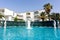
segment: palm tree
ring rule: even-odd
[[[54,20],[56,20],[56,13],[52,13],[51,18]]]
[[[0,21],[2,19],[3,21],[3,16],[5,18],[3,14],[1,12],[0,14]]]
[[[56,26],[58,27],[58,26],[59,14],[58,13],[54,13],[52,14],[53,20],[57,21],[56,22]]]
[[[52,5],[49,3],[48,3],[44,5],[45,12],[48,14],[49,14],[52,8]]]
[[[5,16],[0,13],[0,18],[4,17]]]
[[[43,22],[45,18],[46,18],[45,13],[46,12],[41,12],[40,17],[42,20]]]
[[[50,20],[50,14],[49,14],[52,8],[52,5],[49,3],[45,4],[44,7],[45,11],[48,16],[49,22]]]
[[[14,21],[17,21],[18,20],[17,15],[14,19]]]
[[[60,19],[60,13],[59,15],[59,21]]]
[[[56,13],[56,20],[59,20],[59,13]]]
[[[52,13],[51,19],[52,18],[54,20],[59,20],[59,13]]]

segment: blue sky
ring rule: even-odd
[[[39,10],[43,9],[43,5],[47,3],[51,3],[51,4],[53,7],[52,12],[59,12],[60,14],[60,0],[0,0],[0,8],[7,8],[16,12],[23,12],[32,11]]]

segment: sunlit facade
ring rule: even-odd
[[[16,15],[19,20],[21,19],[25,21],[29,20],[32,21],[41,20],[41,19],[37,17],[40,16],[41,11],[42,12],[46,12],[44,10],[40,10],[28,12],[21,13],[17,13],[8,9],[4,8],[2,9],[1,7],[0,12],[0,13],[4,15],[7,21],[14,21],[14,17],[15,19]]]

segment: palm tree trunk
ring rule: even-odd
[[[42,18],[42,21],[44,21],[44,18]]]

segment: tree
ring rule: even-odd
[[[59,20],[59,13],[56,13],[56,20]]]
[[[59,15],[59,21],[60,19],[60,13]]]
[[[17,15],[14,19],[15,22],[26,22],[22,19],[18,18],[18,17]]]
[[[41,12],[40,17],[42,20],[43,22],[44,20],[46,16],[45,17],[45,12]]]
[[[52,8],[52,5],[49,3],[45,4],[44,7],[45,11],[48,16],[49,21],[50,19],[50,14],[49,14]]]
[[[0,18],[4,17],[5,16],[0,13]]]
[[[49,3],[48,3],[44,5],[45,12],[48,14],[49,14],[52,8],[52,5]]]
[[[56,20],[56,13],[52,13],[51,18],[54,20]]]
[[[17,15],[14,19],[14,21],[18,21]]]
[[[54,20],[59,20],[60,15],[58,14],[60,13],[52,13],[51,19],[52,18]]]

